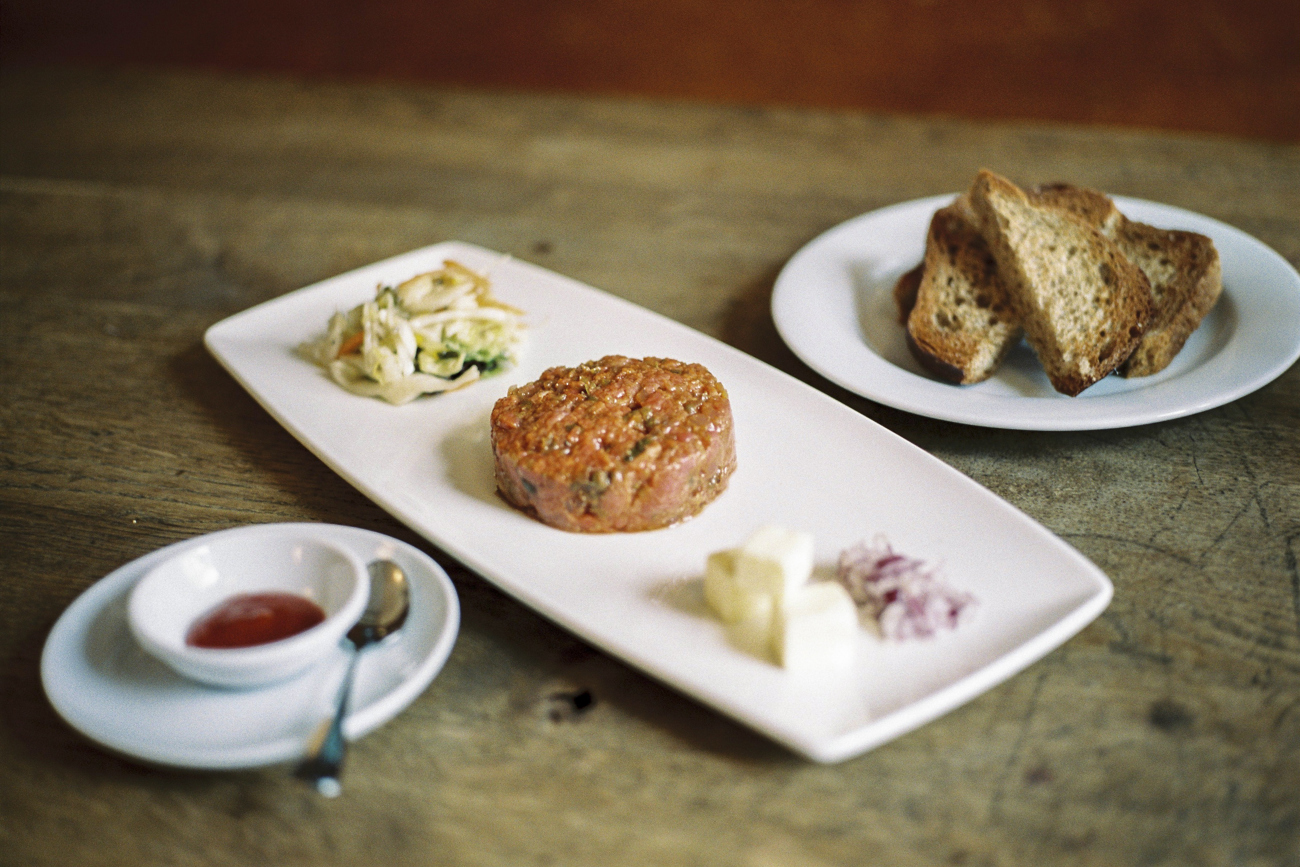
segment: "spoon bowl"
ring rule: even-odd
[[[358,651],[369,644],[381,641],[402,627],[409,612],[409,586],[407,577],[401,568],[391,560],[375,560],[367,566],[370,584],[370,591],[366,607],[358,621],[345,633]]]

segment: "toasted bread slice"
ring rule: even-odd
[[[1013,307],[1055,390],[1074,397],[1123,363],[1138,344],[1154,311],[1150,285],[1145,275],[1090,221],[1066,208],[1035,202],[1012,182],[985,169],[979,173],[970,191],[971,202]]]
[[[1148,376],[1166,368],[1215,304],[1222,290],[1221,269],[1218,253],[1211,239],[1203,235],[1187,231],[1159,229],[1139,222],[1124,220],[1115,232],[1115,240],[1120,249],[1147,275],[1151,286],[1155,312],[1138,346],[1118,370],[1121,375],[1127,377]]]
[[[1081,220],[1109,237],[1113,237],[1115,231],[1125,219],[1109,196],[1091,189],[1063,183],[1052,183],[1038,186],[1026,191],[1027,198],[1035,204],[1063,211]]]
[[[964,196],[934,213],[927,236],[925,255],[918,278],[907,273],[894,291],[901,310],[914,282],[914,301],[906,318],[908,346],[919,362],[936,376],[958,384],[972,384],[986,379],[994,372],[1009,349],[1020,339],[1022,331],[1016,322],[994,260],[978,228],[969,200]]]
[[[1125,377],[1147,376],[1160,371],[1169,364],[1217,301],[1222,289],[1219,256],[1210,238],[1193,232],[1160,229],[1126,218],[1104,194],[1084,188],[1058,183],[1038,187],[1027,194],[1032,201],[1066,210],[1098,229],[1116,244],[1126,257],[1142,270],[1150,284],[1155,310],[1138,345],[1117,371]]]
[[[899,277],[892,291],[893,296],[898,312],[899,323],[906,326],[908,318],[916,303],[918,293],[924,268],[924,261]]]

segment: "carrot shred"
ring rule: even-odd
[[[342,342],[338,350],[336,357],[341,357],[345,355],[351,354],[359,351],[364,339],[364,329],[351,336]]]

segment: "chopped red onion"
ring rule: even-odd
[[[950,587],[939,575],[939,568],[924,561],[896,553],[884,536],[877,535],[870,543],[860,542],[841,553],[836,576],[846,588],[857,605],[876,620],[885,639],[896,640],[931,637],[943,629],[953,629],[976,602],[973,596]]]

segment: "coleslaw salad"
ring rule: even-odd
[[[440,269],[416,275],[395,287],[380,285],[374,299],[331,317],[325,336],[298,347],[303,356],[326,369],[336,383],[355,394],[383,399],[398,406],[421,396],[458,389],[517,362],[524,340],[524,312],[493,298],[488,277],[448,258]]]

